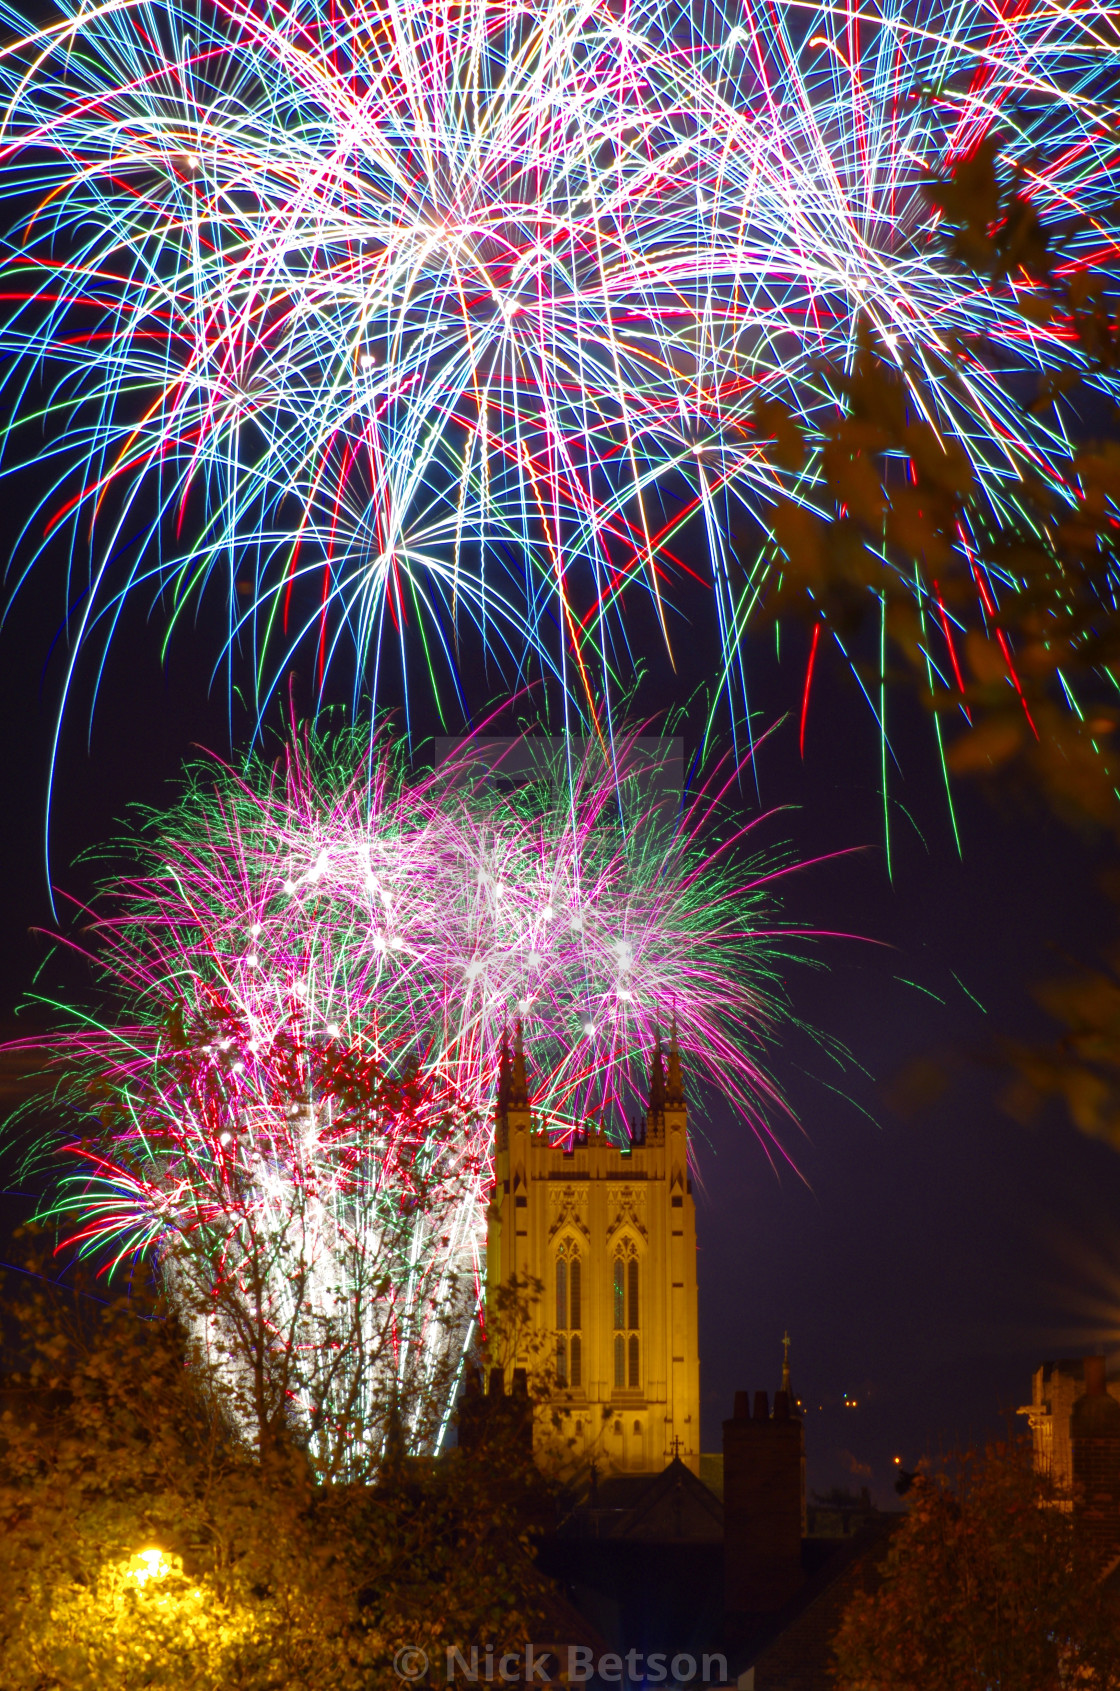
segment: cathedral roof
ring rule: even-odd
[[[723,1506],[713,1492],[684,1465],[678,1456],[659,1474],[618,1474],[598,1482],[594,1507],[587,1500],[577,1515],[596,1518],[597,1537],[663,1543],[689,1543],[723,1542]]]

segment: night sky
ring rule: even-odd
[[[791,845],[808,867],[784,883],[785,915],[798,925],[864,937],[818,940],[805,948],[816,966],[791,966],[787,984],[794,1012],[808,1031],[787,1030],[766,1057],[801,1126],[775,1123],[796,1166],[776,1172],[754,1140],[714,1109],[699,1147],[700,1323],[705,1448],[716,1449],[734,1389],[776,1387],[784,1327],[793,1335],[794,1384],[806,1404],[810,1489],[866,1484],[889,1504],[895,1455],[910,1467],[923,1454],[998,1431],[1030,1393],[1030,1371],[1042,1358],[1112,1342],[1112,1280],[1120,1300],[1120,1154],[1076,1134],[1055,1112],[1024,1128],[998,1107],[1005,1076],[993,1059],[998,1037],[1042,1037],[1048,1026],[1031,1001],[1029,985],[1110,937],[1108,910],[1095,891],[1104,849],[1054,821],[1030,796],[958,790],[964,859],[956,857],[930,726],[919,705],[899,694],[891,713],[893,879],[885,866],[877,729],[855,686],[822,646],[802,763],[796,727],[807,646],[801,629],[787,629],[778,664],[772,634],[760,630],[748,655],[755,723],[779,725],[756,762],[762,808],[774,811],[758,838]],[[230,717],[224,679],[210,683],[219,627],[216,599],[197,627],[184,627],[160,668],[161,616],[136,603],[125,616],[104,675],[87,745],[93,664],[81,669],[62,744],[54,816],[54,880],[81,897],[95,872],[76,858],[111,834],[131,802],[161,803],[190,745],[229,751]],[[42,843],[47,766],[65,650],[55,643],[64,602],[61,574],[47,567],[14,603],[0,638],[6,780],[0,818],[1,1015],[7,1027],[45,946],[30,930],[50,922]],[[675,625],[676,674],[639,616],[632,633],[649,666],[634,709],[657,733],[714,670],[707,598],[697,588]],[[478,667],[465,676],[474,709],[499,695],[501,678]],[[416,734],[439,732],[416,669]],[[690,759],[704,715],[693,707],[679,726]],[[842,1066],[812,1034],[814,1029],[851,1053]],[[4,1200],[9,1228],[28,1202],[11,1191]],[[292,682],[297,711],[311,702],[304,675]],[[914,1086],[915,1062],[943,1086]],[[234,710],[233,737],[243,746],[248,721]],[[748,780],[741,803],[756,811],[761,801]]]

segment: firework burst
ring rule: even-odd
[[[738,574],[727,538],[742,510],[756,551],[780,493],[812,506],[822,498],[820,454],[790,474],[771,466],[755,424],[760,405],[779,397],[816,441],[837,413],[861,321],[875,331],[917,417],[972,463],[983,521],[1018,517],[1024,472],[1050,477],[1065,446],[1062,424],[1022,409],[1007,373],[1052,372],[1072,356],[1068,326],[1039,312],[1029,283],[992,290],[945,256],[926,186],[995,135],[1033,213],[1068,230],[1067,269],[1115,265],[1116,35],[1101,7],[934,8],[884,0],[867,12],[834,5],[742,8],[497,3],[268,7],[111,1],[69,10],[32,35],[9,15],[3,190],[24,209],[9,252],[8,391],[17,417],[46,420],[60,479],[40,510],[49,532],[94,537],[91,581],[75,614],[76,652],[96,628],[110,633],[124,596],[146,584],[178,613],[215,574],[227,585],[231,641],[249,637],[265,694],[295,644],[313,642],[320,680],[344,636],[358,649],[355,687],[376,686],[385,643],[424,652],[433,678],[454,676],[464,620],[517,672],[556,676],[588,706],[608,686],[629,590],[652,593],[664,618],[681,530],[698,524],[707,536],[712,594],[730,679],[767,571]],[[984,582],[990,603],[1009,582]]]
[[[295,1415],[323,1471],[355,1473],[376,1458],[401,1403],[413,1445],[438,1444],[473,1307],[501,1042],[514,1019],[523,1024],[534,1070],[532,1105],[539,1124],[560,1139],[592,1120],[622,1138],[644,1085],[644,1055],[673,1015],[694,1085],[718,1088],[775,1153],[765,1110],[781,1103],[759,1060],[779,1009],[774,962],[789,947],[769,910],[777,861],[751,863],[743,851],[751,826],[720,825],[720,790],[712,786],[671,817],[648,799],[648,772],[623,738],[612,762],[591,742],[580,763],[542,753],[531,781],[495,797],[491,770],[468,749],[417,779],[382,741],[362,758],[355,735],[291,746],[277,766],[256,761],[244,777],[208,762],[177,810],[151,820],[136,874],[107,886],[93,918],[90,956],[106,990],[103,1014],[74,1018],[46,1047],[60,1102],[80,1130],[63,1145],[66,1169],[53,1212],[73,1240],[108,1263],[152,1251],[247,1424],[263,1436],[281,1414]],[[267,1362],[267,1370],[246,1361],[247,1334]]]

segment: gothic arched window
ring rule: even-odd
[[[568,1263],[562,1254],[556,1261],[556,1328],[562,1331],[568,1327]]]
[[[640,1326],[640,1267],[635,1245],[631,1240],[623,1239],[618,1244],[612,1267],[613,1321],[615,1336],[614,1359],[614,1386],[621,1390],[639,1390],[641,1385],[640,1344],[638,1335]]]
[[[555,1325],[557,1333],[557,1381],[563,1387],[582,1388],[582,1345],[579,1336],[568,1337],[569,1333],[577,1335],[582,1325],[582,1266],[576,1243],[568,1238],[560,1244],[556,1260],[556,1281]]]

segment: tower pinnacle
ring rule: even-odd
[[[650,1074],[648,1108],[651,1117],[661,1115],[664,1110],[666,1099],[665,1073],[660,1035],[658,1036],[655,1045]]]
[[[678,1042],[676,1013],[674,1009],[672,1017],[670,1039],[668,1051],[668,1068],[665,1092],[665,1103],[671,1107],[680,1107],[685,1104],[680,1051]]]
[[[515,1109],[527,1109],[529,1104],[525,1065],[522,1022],[519,1018],[515,1024],[515,1040],[513,1058],[508,1087],[508,1107]]]
[[[504,1115],[509,1103],[510,1081],[510,1054],[508,1034],[508,1028],[504,1028],[501,1043],[495,1114],[498,1119]]]

